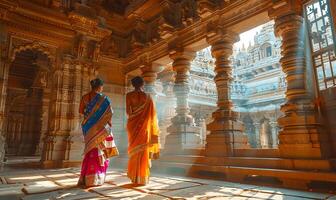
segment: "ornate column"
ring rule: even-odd
[[[66,167],[77,166],[80,164],[84,147],[84,142],[80,126],[81,119],[78,111],[81,98],[85,93],[89,92],[89,80],[96,76],[93,64],[90,60],[81,59],[81,58],[70,55],[63,55],[58,65],[53,73],[52,88],[50,103],[49,124],[48,133],[44,139],[44,142],[42,156],[42,163],[44,167]]]
[[[90,69],[92,66],[82,62],[78,60],[71,60],[72,67],[72,75],[71,73],[72,80],[70,84],[72,89],[69,89],[71,95],[69,98],[70,102],[68,114],[70,133],[63,139],[66,143],[66,147],[65,158],[63,162],[63,166],[71,166],[75,162],[80,162],[82,156],[84,145],[84,141],[80,125],[81,119],[78,111],[79,109],[79,105],[81,98],[84,93],[89,92],[89,90],[83,91],[84,84],[89,84],[89,81],[84,82],[86,78],[83,73],[83,68]]]
[[[255,122],[253,123],[255,134],[255,147],[257,148],[261,148],[261,142],[260,138],[261,132],[261,126],[260,122]]]
[[[278,137],[277,126],[277,122],[273,121],[270,122],[270,123],[272,138],[272,148],[278,148]]]
[[[294,1],[279,1],[269,13],[271,17],[275,20],[275,32],[277,36],[282,38],[281,55],[280,61],[282,69],[286,75],[287,84],[286,99],[286,103],[281,106],[281,110],[285,115],[277,120],[280,127],[279,138],[279,148],[281,157],[292,158],[321,158],[330,156],[330,147],[328,141],[328,136],[322,126],[322,119],[319,115],[313,101],[315,100],[311,92],[307,86],[307,80],[313,77],[307,77],[306,69],[305,48],[304,20],[302,16],[302,10],[301,3],[294,3]]]
[[[5,134],[4,130],[6,130],[5,121],[5,109],[7,94],[7,87],[8,81],[9,65],[10,63],[7,57],[8,53],[7,44],[7,36],[6,32],[5,27],[4,25],[0,24],[0,51],[1,49],[0,58],[0,169],[2,166],[5,154],[5,148],[4,148],[6,140],[5,139]]]
[[[59,167],[62,161],[65,157],[65,152],[66,142],[64,141],[64,137],[69,134],[69,130],[67,116],[66,118],[67,112],[68,88],[70,68],[70,59],[66,57],[62,60],[60,59],[58,64],[52,73],[52,83],[51,88],[53,92],[50,98],[50,106],[49,125],[49,129],[48,133],[44,139],[43,151],[42,152],[41,159],[43,167],[47,168],[54,167]]]
[[[238,121],[238,113],[232,110],[232,102],[230,99],[230,84],[232,80],[232,67],[229,58],[232,53],[233,45],[239,38],[237,34],[223,29],[217,26],[208,34],[207,41],[211,46],[212,56],[216,59],[215,68],[216,75],[214,79],[216,84],[218,96],[217,105],[218,109],[212,114],[213,120],[210,124],[207,125],[207,129],[211,131],[207,137],[206,142],[206,156],[231,156],[234,152],[234,148],[248,148],[248,141],[247,136],[243,133],[244,127],[242,122]]]
[[[171,124],[172,118],[175,116],[176,98],[175,98],[173,90],[175,77],[175,73],[172,68],[168,68],[159,74],[159,78],[162,84],[164,97],[162,97],[160,105],[160,109],[162,109],[163,116],[163,120],[159,121],[160,129],[160,142],[162,149],[163,147],[164,149],[165,145],[166,138],[168,134],[167,128],[172,125]]]
[[[42,149],[43,151],[43,141],[47,134],[48,134],[49,114],[50,98],[51,92],[50,88],[46,87],[44,89],[43,87],[42,98],[41,121],[41,133],[39,141],[39,144],[36,150],[36,155],[41,155]]]
[[[4,158],[5,154],[5,144],[6,140],[4,136],[5,136],[6,125],[5,114],[5,109],[7,94],[8,75],[9,71],[9,64],[5,58],[1,57],[0,58],[0,95],[1,93],[0,100],[0,167],[2,166],[2,162]],[[1,44],[0,47],[1,49]]]
[[[172,125],[166,130],[171,134],[167,135],[165,149],[168,151],[178,152],[185,148],[196,148],[201,144],[201,140],[199,134],[199,127],[196,127],[193,118],[190,114],[190,110],[188,102],[189,92],[189,78],[190,64],[192,60],[195,56],[195,52],[180,49],[175,51],[170,54],[170,58],[174,60],[172,65],[173,69],[176,73],[175,79],[174,92],[176,99],[176,116],[172,118]]]

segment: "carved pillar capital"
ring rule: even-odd
[[[169,54],[170,58],[174,61],[178,59],[183,59],[191,61],[195,58],[196,54],[196,52],[191,50],[187,50],[183,48],[178,48],[171,50]]]
[[[240,40],[239,35],[238,33],[225,29],[218,27],[217,28],[209,30],[206,38],[207,42],[212,46],[222,44],[220,43],[225,43],[227,47],[227,48],[224,49],[232,49],[232,45]],[[228,54],[232,54],[232,52],[227,52]]]
[[[299,33],[303,31],[303,20],[304,20],[302,16],[295,14],[297,13],[292,12],[287,15],[278,17],[275,18],[275,23],[274,27],[276,36],[279,37],[287,33],[292,33],[290,32],[296,31]]]
[[[169,68],[160,73],[160,77],[159,78],[163,86],[163,93],[167,95],[165,96],[173,96],[173,89],[172,89],[174,85],[176,73],[172,68]]]
[[[189,73],[191,65],[190,65],[192,60],[195,58],[196,54],[196,52],[192,51],[186,51],[182,49],[178,49],[180,50],[175,50],[170,52],[170,57],[173,61],[172,66],[173,70],[176,72],[175,83],[183,86],[187,86],[188,85]]]
[[[142,72],[142,76],[145,82],[145,91],[154,96],[156,95],[155,86],[155,82],[157,79],[157,75],[161,70],[162,72],[162,66],[158,64],[154,63],[150,62],[152,63],[145,63],[140,69]]]

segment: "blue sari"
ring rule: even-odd
[[[78,185],[88,187],[96,186],[101,185],[104,183],[109,162],[108,158],[118,155],[118,151],[116,147],[111,129],[111,120],[113,112],[112,113],[111,103],[110,99],[106,96],[97,92],[92,99],[88,98],[90,95],[85,95],[82,100],[81,105],[84,105],[84,119],[82,123],[82,129],[84,137],[85,143],[85,147],[84,152],[85,156],[82,164],[81,175],[79,180]]]

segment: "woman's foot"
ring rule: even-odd
[[[138,187],[145,186],[147,184],[141,183],[133,183],[133,187]]]
[[[82,189],[88,189],[94,187],[98,187],[102,185],[94,185],[88,186],[81,184],[77,184],[78,187]]]

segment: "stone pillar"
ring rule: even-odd
[[[6,140],[4,136],[5,136],[6,125],[5,114],[5,109],[7,94],[8,75],[9,71],[9,63],[5,58],[1,57],[0,58],[0,106],[0,168],[3,164],[3,162],[5,154],[5,144]],[[1,44],[0,47],[1,49]]]
[[[176,99],[173,92],[175,72],[171,69],[164,71],[160,73],[160,77],[159,78],[162,84],[164,97],[160,100],[160,108],[157,109],[162,109],[163,117],[162,121],[159,121],[160,129],[160,143],[162,148],[164,148],[165,144],[166,137],[168,134],[167,128],[172,125],[171,124],[172,119],[175,115]]]
[[[7,94],[8,75],[9,73],[9,65],[10,63],[8,59],[8,49],[5,47],[8,47],[7,42],[7,35],[6,26],[2,24],[0,24],[0,47],[1,51],[0,56],[0,169],[3,165],[3,163],[5,155],[5,144],[6,140],[4,136],[5,136],[6,125],[5,114],[5,109]]]
[[[52,78],[52,93],[50,101],[50,106],[49,125],[49,129],[48,133],[44,139],[44,143],[41,158],[42,166],[46,168],[56,167],[60,167],[62,161],[65,157],[65,150],[66,142],[63,140],[66,135],[69,134],[68,122],[66,118],[67,103],[67,92],[68,92],[66,88],[69,80],[69,73],[70,63],[65,60],[56,67],[57,68],[53,71]]]
[[[89,84],[89,81],[85,82],[84,83],[83,78],[85,80],[83,73],[83,68],[90,68],[90,65],[87,66],[83,63],[77,60],[72,62],[72,75],[71,73],[72,80],[71,84],[73,88],[69,89],[71,95],[69,98],[70,102],[69,109],[68,113],[70,117],[69,118],[70,131],[69,135],[64,138],[66,145],[65,160],[64,158],[63,165],[65,167],[70,166],[74,163],[82,161],[81,160],[84,147],[84,139],[82,133],[81,126],[80,128],[81,120],[79,112],[79,105],[81,100],[82,94],[89,92],[89,90],[82,92],[83,88],[83,84]]]
[[[172,124],[167,130],[170,134],[167,136],[166,141],[165,150],[169,151],[178,152],[183,149],[188,148],[198,148],[201,144],[201,139],[199,133],[199,127],[196,127],[193,118],[190,114],[190,110],[188,102],[189,92],[190,91],[189,84],[189,78],[190,64],[192,60],[195,56],[195,52],[187,51],[179,50],[181,51],[176,51],[170,54],[171,59],[173,59],[173,63],[172,65],[173,69],[176,73],[174,89],[174,93],[176,98],[176,116],[172,118]]]
[[[83,147],[84,147],[80,127],[80,118],[78,112],[79,104],[81,96],[83,93],[83,88],[87,88],[87,83],[83,83],[86,81],[83,68],[86,68],[83,64],[72,57],[67,55],[65,55],[62,62],[54,72],[53,77],[52,93],[50,106],[51,106],[49,118],[49,131],[47,136],[45,137],[42,155],[42,165],[47,168],[52,167],[64,167],[77,166],[81,163]]]
[[[216,59],[215,68],[216,75],[214,79],[216,84],[218,96],[217,105],[218,109],[212,114],[213,120],[206,128],[211,132],[207,137],[206,152],[206,156],[230,156],[234,153],[233,148],[248,148],[248,141],[247,136],[243,133],[244,127],[242,122],[238,121],[238,113],[232,110],[232,102],[230,99],[230,84],[232,80],[232,68],[229,57],[231,56],[234,43],[239,39],[238,35],[235,33],[223,30],[218,27],[215,32],[208,35],[207,40],[211,46],[212,56]]]
[[[274,148],[278,148],[278,133],[277,126],[277,122],[273,121],[270,122],[270,123],[272,138],[272,146],[270,147]]]
[[[275,32],[277,36],[282,38],[281,55],[280,61],[282,69],[286,75],[287,84],[286,99],[286,103],[281,106],[281,110],[285,115],[277,120],[280,127],[279,138],[279,149],[281,157],[292,158],[321,158],[330,156],[330,147],[328,141],[328,136],[322,126],[322,119],[319,115],[314,103],[314,98],[311,91],[307,86],[307,80],[314,77],[307,77],[306,69],[305,48],[304,20],[302,16],[302,7],[291,1],[279,5],[275,5],[276,9],[273,9],[270,13],[271,17],[275,20]]]
[[[39,144],[36,150],[36,155],[41,155],[41,153],[43,149],[43,141],[46,136],[48,133],[49,108],[50,104],[50,98],[51,92],[50,88],[46,88],[43,88],[42,96],[42,100],[41,117],[41,136],[40,134]]]
[[[261,124],[259,122],[255,122],[253,123],[255,134],[255,147],[257,148],[261,148],[261,141],[260,137],[261,133]]]

